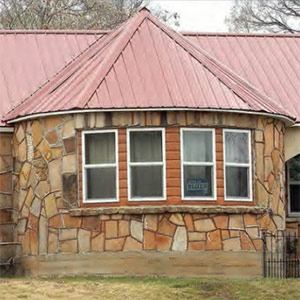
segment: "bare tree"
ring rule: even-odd
[[[300,32],[300,0],[235,0],[234,6],[232,7],[230,16],[224,20],[230,31],[241,32],[271,32],[276,33],[280,32],[293,33]]]
[[[39,29],[43,28],[60,29],[111,29],[121,23],[134,13],[142,4],[143,0],[0,0],[0,26],[4,29]]]

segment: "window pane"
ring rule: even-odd
[[[225,132],[225,140],[226,158],[226,162],[229,163],[249,163],[249,152],[248,133],[238,132]]]
[[[289,160],[288,165],[289,163],[289,177],[290,181],[299,181],[300,183],[300,155],[299,155]]]
[[[87,183],[87,199],[116,199],[116,167],[111,168],[104,168],[86,169]]]
[[[213,196],[213,168],[210,166],[184,166],[184,193],[185,197],[208,196]]]
[[[163,173],[162,166],[136,166],[131,168],[131,195],[133,198],[142,197],[163,197]]]
[[[184,131],[183,134],[184,159],[184,161],[197,162],[213,162],[212,146],[213,148],[212,139],[212,133],[203,131]]]
[[[300,185],[290,185],[290,203],[291,209],[290,209],[292,213],[300,213]]]
[[[226,167],[226,196],[229,197],[234,197],[249,198],[249,169],[246,167]]]
[[[130,132],[130,156],[131,162],[162,162],[162,131],[137,131],[135,132]]]
[[[94,164],[111,163],[115,163],[115,133],[109,132],[111,133],[85,134],[85,140],[86,164]]]

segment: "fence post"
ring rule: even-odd
[[[266,231],[264,230],[262,230],[262,234],[263,250],[263,257],[262,255],[263,263],[263,277],[265,278],[267,277],[267,273],[266,258],[267,245],[266,244]]]

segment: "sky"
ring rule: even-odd
[[[181,17],[179,30],[182,31],[220,32],[224,32],[228,31],[227,27],[224,23],[225,17],[229,15],[233,2],[232,0],[151,0],[150,5],[160,5],[164,9],[174,12],[178,12]]]

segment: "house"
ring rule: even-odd
[[[299,167],[300,155],[300,35],[199,34],[174,32],[144,9],[112,32],[92,31],[0,31],[0,112],[3,117],[0,129],[0,209],[1,264],[15,262],[16,268],[28,274],[139,274],[211,276],[261,276],[262,232],[276,233],[287,230],[299,231],[300,201],[299,193],[300,183]]]

